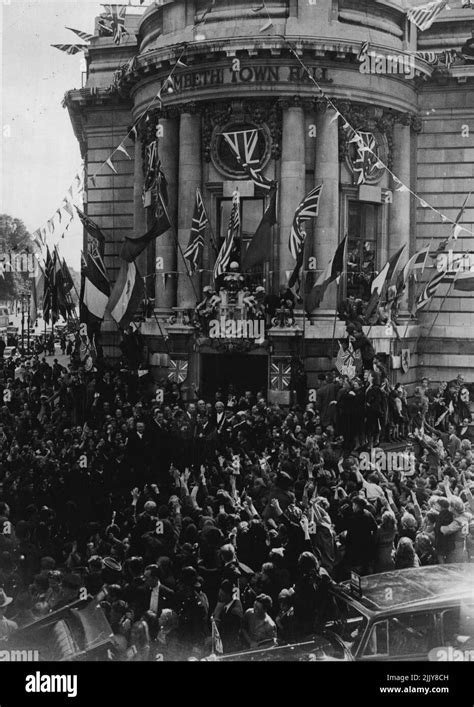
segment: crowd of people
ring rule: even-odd
[[[213,652],[218,634],[225,654],[275,643],[299,641],[320,631],[326,621],[332,583],[347,579],[354,570],[361,575],[438,563],[472,561],[474,543],[473,502],[474,471],[468,390],[462,378],[434,387],[425,378],[409,401],[400,385],[391,388],[382,362],[355,336],[355,348],[363,348],[363,370],[352,378],[337,371],[320,376],[315,402],[283,408],[266,400],[266,392],[240,391],[231,384],[206,401],[195,390],[195,400],[184,400],[179,384],[168,384],[161,399],[150,377],[103,362],[89,372],[77,361],[66,367],[36,356],[24,361],[4,361],[0,383],[0,530],[0,639],[8,639],[18,629],[76,600],[82,587],[101,604],[113,630],[116,658],[140,660],[201,658]],[[387,464],[379,442],[386,427],[394,438],[406,437],[400,445],[400,464]]]

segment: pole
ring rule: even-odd
[[[337,322],[337,318],[339,299],[340,278],[342,277],[342,272],[337,281],[336,303],[334,316],[333,329],[331,345],[331,363],[334,356],[334,345],[335,337]]]
[[[27,323],[28,327],[27,332],[27,345],[28,353],[30,350],[30,300],[31,296],[29,293],[27,296]]]
[[[24,353],[24,293],[21,293],[20,297],[21,307],[21,343],[22,353]]]

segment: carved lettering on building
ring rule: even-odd
[[[174,84],[176,93],[193,89],[211,87],[222,85],[243,85],[250,84],[313,83],[304,68],[297,66],[279,66],[273,65],[243,66],[239,63],[234,63],[228,68],[200,69],[180,73],[174,77]],[[329,81],[327,69],[320,67],[309,67],[313,78],[320,82],[325,82]]]

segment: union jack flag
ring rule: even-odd
[[[106,11],[104,16],[100,16],[99,25],[106,34],[112,35],[115,44],[120,44],[123,36],[129,34],[125,28],[125,23],[126,7],[128,6],[112,4],[113,5],[104,5]]]
[[[184,360],[174,360],[170,359],[169,364],[168,380],[174,383],[180,384],[184,382],[188,375],[188,362]]]
[[[189,261],[191,272],[195,272],[198,268],[199,261],[203,251],[204,245],[204,235],[209,222],[201,194],[198,188],[196,191],[196,200],[193,217],[189,243],[183,255]]]
[[[375,165],[379,161],[376,153],[377,147],[376,141],[374,135],[368,132],[358,132],[359,139],[357,142],[357,158],[353,164],[355,173],[358,174],[357,183],[359,185],[365,183],[373,170]]]
[[[270,370],[270,385],[272,390],[283,391],[289,390],[291,383],[291,361],[282,360],[280,361],[272,362]]]
[[[303,250],[306,234],[301,228],[302,223],[313,218],[317,217],[319,209],[319,203],[322,190],[322,185],[319,186],[310,191],[296,209],[289,239],[289,248],[293,257],[297,259],[302,250]]]
[[[232,209],[226,237],[217,257],[214,269],[214,279],[217,279],[221,275],[226,272],[234,245],[235,236],[238,232],[240,228],[240,196],[238,191],[235,191],[233,196]]]
[[[261,173],[261,168],[260,159],[256,156],[259,136],[258,129],[253,129],[249,130],[223,133],[223,137],[229,145],[237,160],[241,166],[253,182],[258,186],[268,191],[275,187],[275,181],[266,179]]]
[[[416,312],[431,302],[441,283],[447,283],[451,284],[455,281],[456,273],[451,273],[444,269],[443,270],[437,271],[428,283],[427,283],[418,297],[415,304],[415,312]]]
[[[440,12],[444,9],[447,4],[447,0],[435,0],[433,1],[410,9],[407,13],[408,19],[418,27],[422,31],[429,29]]]
[[[347,376],[351,379],[355,377],[362,367],[362,362],[360,350],[355,351],[351,342],[345,351],[339,342],[339,349],[335,364],[336,369],[343,375]]]
[[[82,44],[52,44],[51,46],[65,52],[70,55],[74,55],[82,51],[85,51],[88,47],[88,45]]]

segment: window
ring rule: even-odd
[[[467,643],[471,646],[474,639],[474,605],[462,604],[459,606],[442,612],[442,645],[447,646],[460,647]]]
[[[435,620],[435,615],[431,612],[419,612],[410,614],[401,614],[400,616],[391,618],[388,622],[389,644],[389,654],[391,657],[413,655],[427,655],[432,648],[436,647],[437,643],[437,636]]]
[[[369,657],[373,658],[388,655],[388,621],[384,621],[374,625],[372,629],[364,651],[364,657]]]
[[[377,233],[378,211],[377,204],[349,201],[348,210],[348,225],[347,230],[348,236],[347,275],[347,295],[367,301],[370,299],[370,288],[375,275],[377,263]]]

